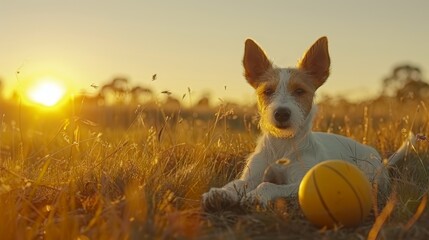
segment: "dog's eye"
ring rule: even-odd
[[[270,88],[268,88],[264,90],[263,93],[265,96],[271,96],[274,92],[274,90]]]
[[[299,96],[305,94],[305,90],[301,88],[296,88],[298,89],[295,89],[294,93]]]

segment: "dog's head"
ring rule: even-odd
[[[329,76],[330,60],[328,49],[328,42],[326,37],[322,37],[314,43],[299,62],[296,68],[281,68],[275,67],[267,57],[263,50],[251,39],[247,39],[245,43],[245,51],[243,59],[244,71],[244,75],[250,85],[255,88],[258,100],[258,105],[261,116],[261,126],[264,131],[274,136],[281,138],[291,138],[295,136],[297,132],[304,127],[307,117],[312,109],[314,93],[326,80]]]

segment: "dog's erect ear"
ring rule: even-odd
[[[259,78],[268,70],[272,68],[272,64],[267,57],[262,49],[251,39],[247,39],[245,42],[245,50],[243,60],[244,71],[244,75],[248,82],[255,88],[257,87],[261,80]]]
[[[330,67],[330,59],[328,49],[328,41],[326,37],[322,37],[316,41],[304,55],[302,59],[298,64],[298,68],[304,70],[308,74],[315,78],[315,87],[317,88],[321,86],[325,82],[329,75]]]

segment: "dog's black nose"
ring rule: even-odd
[[[277,122],[282,123],[286,122],[290,119],[291,111],[287,108],[278,108],[274,113],[274,117]]]

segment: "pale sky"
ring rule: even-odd
[[[190,1],[72,0],[68,1],[52,0],[0,0],[0,77],[9,89],[17,86],[18,81],[23,85],[45,75],[54,76],[77,91],[81,89],[92,92],[91,84],[102,85],[116,76],[127,76],[131,82],[151,88],[158,93],[168,89],[178,97],[182,96],[190,86],[195,98],[210,90],[214,99],[221,98],[227,100],[253,102],[253,90],[244,80],[241,62],[245,39],[250,37],[259,43],[277,66],[294,66],[303,53],[315,40],[324,35],[328,36],[331,59],[331,76],[318,93],[359,97],[372,96],[380,91],[381,80],[389,74],[393,66],[404,63],[419,65],[427,79],[429,67],[429,1],[342,1],[290,1],[218,0],[212,1],[194,0]],[[17,81],[14,73],[19,69],[20,73]],[[151,82],[154,72],[159,78]]]

